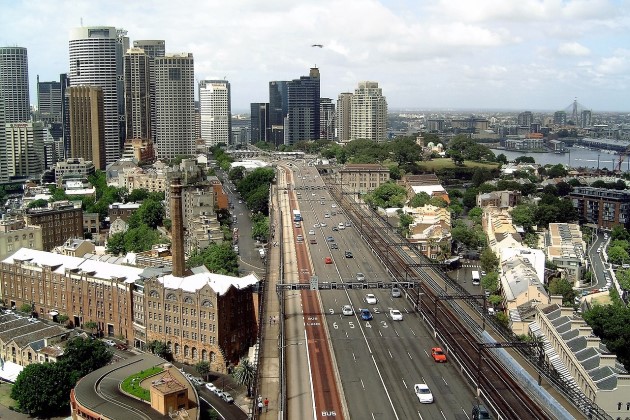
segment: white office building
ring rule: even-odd
[[[201,80],[199,84],[200,117],[201,121],[201,138],[204,140],[206,147],[210,148],[221,143],[230,144],[231,130],[231,108],[230,85],[228,81],[224,80]]]
[[[46,129],[43,123],[39,122],[25,122],[23,123],[14,123],[6,124],[5,128],[7,173],[9,177],[23,177],[38,176],[42,173],[44,166],[44,140],[46,136]]]
[[[156,87],[156,127],[157,159],[171,159],[181,155],[193,155],[195,149],[194,126],[194,62],[192,53],[182,53],[178,54],[167,54],[163,57],[156,57],[154,63]]]
[[[109,164],[119,159],[121,155],[124,129],[123,54],[128,48],[128,38],[125,36],[126,32],[112,27],[96,26],[94,27],[81,27],[72,29],[70,33],[69,50],[70,86],[88,85],[101,87],[103,91],[103,99],[106,163]]]
[[[382,89],[378,87],[378,83],[370,81],[360,82],[352,97],[351,104],[350,140],[361,139],[371,140],[377,142],[383,142],[387,140],[387,104],[386,99],[382,94]]]

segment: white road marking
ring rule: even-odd
[[[418,415],[421,420],[423,420],[423,418],[418,410]]]
[[[411,329],[410,330],[414,336],[416,336],[415,332]]]
[[[408,388],[404,379],[402,379],[402,382],[406,389],[407,388]]]
[[[408,355],[411,360],[413,360],[413,359],[410,353],[408,351],[407,353]]]
[[[448,386],[448,384],[444,377],[442,377],[443,382]]]
[[[446,420],[447,420],[447,419],[443,412],[440,410],[440,414],[441,413],[443,418]]]
[[[361,382],[362,387],[365,391],[365,386],[363,381],[362,379],[360,380]]]
[[[389,349],[387,350],[390,356],[390,358],[393,358],[393,356]]]

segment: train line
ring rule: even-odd
[[[417,302],[423,316],[430,322],[432,321],[435,332],[440,335],[450,353],[456,356],[468,372],[475,373],[468,377],[470,383],[477,386],[480,392],[499,413],[501,418],[512,419],[526,418],[531,419],[548,419],[552,418],[544,409],[523,390],[521,385],[497,359],[491,351],[483,349],[480,344],[482,331],[478,323],[465,311],[457,305],[452,305],[450,301],[442,299],[446,294],[440,283],[441,277],[424,257],[416,251],[411,255],[412,248],[405,246],[405,241],[388,223],[366,206],[350,201],[334,187],[330,190],[343,209],[390,272],[391,276],[399,281],[420,281],[420,290],[408,290],[413,300]],[[456,290],[450,290],[454,295],[461,294]],[[420,262],[426,262],[426,268]],[[482,307],[476,303],[477,309]]]

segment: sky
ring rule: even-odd
[[[268,102],[268,82],[274,80],[292,80],[308,74],[310,67],[318,66],[321,76],[321,96],[336,99],[340,92],[353,92],[360,81],[377,81],[391,109],[490,110],[564,110],[577,100],[584,108],[599,111],[630,112],[630,0],[222,0],[108,0],[0,0],[3,18],[0,27],[0,46],[19,46],[28,48],[31,103],[36,103],[36,75],[43,81],[59,80],[59,74],[68,71],[68,41],[70,29],[81,26],[113,26],[127,30],[131,41],[139,39],[164,39],[167,53],[190,52],[194,54],[196,79],[226,78],[231,83],[233,112],[248,112],[250,102]]]

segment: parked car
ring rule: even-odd
[[[222,398],[225,402],[230,403],[234,403],[234,399],[233,398],[228,392],[224,392],[222,396]]]
[[[201,378],[195,377],[194,376],[191,380],[192,383],[196,385],[201,386],[205,383],[204,382]]]
[[[420,384],[415,384],[414,386],[414,390],[418,398],[420,403],[433,403],[433,396],[429,388],[426,384],[422,383]]]
[[[431,349],[431,355],[434,361],[440,363],[444,363],[448,360],[447,359],[446,355],[440,347],[435,347]]]
[[[206,389],[214,393],[216,393],[217,388],[216,387],[213,383],[209,382],[204,385]]]
[[[108,339],[106,339],[102,341],[109,346],[113,346],[112,347],[116,345],[116,342],[112,340]]]
[[[119,350],[128,350],[128,346],[126,344],[122,343],[118,343],[114,346]]]

